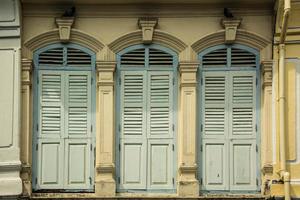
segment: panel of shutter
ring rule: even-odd
[[[172,67],[173,65],[173,57],[172,55],[161,50],[155,49],[150,48],[149,51],[149,67]]]
[[[71,48],[67,48],[67,65],[74,66],[90,66],[92,62],[91,60],[91,56],[87,53],[79,49]]]
[[[62,128],[64,125],[63,116],[64,118],[63,103],[63,85],[64,79],[63,72],[39,71],[39,85],[40,83],[39,92],[39,120],[39,124],[40,128],[39,137],[44,137],[48,138],[49,137],[53,138],[54,137],[58,138],[64,133]]]
[[[63,57],[64,57],[63,51],[63,47],[58,47],[60,48],[56,48],[50,49],[46,51],[39,54],[39,60],[38,58],[39,65],[48,65],[50,66],[55,65],[62,66],[64,61]]]
[[[90,136],[91,124],[91,118],[90,120],[91,112],[91,72],[66,72],[66,86],[67,90],[65,94],[66,96],[66,116],[67,121],[66,132],[69,137],[85,137]]]
[[[131,51],[122,55],[121,58],[121,63],[122,67],[127,67],[125,66],[132,67],[144,67],[145,65],[145,49],[138,49]]]
[[[172,96],[173,86],[172,84],[173,80],[173,76],[172,72],[148,72],[148,102],[149,100],[148,107],[148,136],[152,138],[153,137],[157,137],[161,138],[172,137],[172,112],[173,100]]]
[[[146,99],[145,94],[145,90],[144,86],[146,82],[145,81],[145,72],[122,72],[121,79],[122,84],[121,89],[121,101],[122,133],[122,137],[140,137],[144,134],[145,126],[145,103]]]
[[[255,124],[256,124],[255,120],[256,94],[255,90],[256,84],[256,79],[255,72],[232,72],[230,76],[230,84],[232,89],[231,95],[232,95],[231,99],[232,103],[231,114],[232,112],[231,121],[231,132],[233,136],[238,138],[242,136],[249,137],[255,137]]]
[[[215,135],[223,136],[226,132],[226,124],[227,116],[226,111],[227,113],[226,106],[226,93],[225,93],[227,85],[227,77],[224,73],[220,72],[207,72],[203,74],[203,87],[202,92],[204,97],[203,106],[203,111],[202,109],[203,115],[203,129],[205,137]]]
[[[243,49],[233,48],[231,48],[231,67],[251,67],[255,68],[256,66],[256,55],[250,52]]]
[[[206,54],[202,57],[202,63],[203,67],[226,67],[227,65],[227,48],[222,48],[224,49],[220,49],[212,51]]]

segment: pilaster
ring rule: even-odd
[[[97,61],[96,64],[98,76],[97,85],[98,89],[97,94],[97,122],[96,149],[96,169],[95,186],[95,190],[96,196],[115,196],[116,187],[115,176],[115,147],[114,118],[114,74],[116,63],[113,61]]]
[[[23,192],[22,192],[24,196],[30,196],[32,191],[31,184],[31,173],[32,167],[31,169],[32,164],[31,153],[32,140],[31,131],[31,108],[32,78],[31,71],[32,73],[32,60],[28,59],[21,59],[21,69],[22,67],[21,76],[21,81],[22,85],[21,89],[22,101],[21,114],[22,118],[21,125],[21,164],[22,162],[21,171],[21,175],[23,186]]]
[[[179,170],[178,191],[178,195],[183,197],[188,196],[199,196],[199,185],[198,181],[196,177],[197,168],[196,159],[196,98],[196,74],[199,63],[195,62],[182,61],[180,64],[180,118],[179,141]]]
[[[272,59],[267,61],[262,61],[261,66],[263,78],[262,88],[263,100],[262,122],[262,126],[261,139],[262,143],[261,148],[262,146],[261,153],[262,168],[263,178],[263,182],[266,183],[271,180],[273,173],[273,167],[272,162],[273,164],[272,156],[273,158],[272,151],[272,116],[272,71],[273,63]],[[268,194],[268,188],[264,187],[266,188],[262,188],[262,192],[266,194],[267,192]],[[262,184],[263,186],[268,184]]]

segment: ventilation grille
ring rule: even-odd
[[[144,67],[145,63],[145,49],[138,49],[134,50],[122,55],[121,58],[121,65],[125,66],[136,67]]]
[[[202,59],[203,67],[226,67],[227,63],[227,49],[225,48],[226,49],[221,49],[213,51],[203,56],[203,61]]]
[[[54,48],[56,49],[51,49],[44,52],[39,55],[39,64],[42,65],[63,65],[63,48]]]
[[[68,48],[67,51],[67,63],[68,65],[77,66],[82,66],[91,65],[91,56],[88,54],[78,49],[70,48]]]
[[[72,48],[67,48],[67,54],[64,53],[63,47],[61,48],[57,48],[48,50],[44,52],[39,55],[39,65],[63,66],[65,64],[63,60],[66,60],[67,65],[74,66],[90,66],[92,62],[91,60],[91,56],[81,50]]]
[[[242,49],[240,49],[232,48],[231,53],[231,66],[234,67],[256,67],[256,56],[254,54]]]
[[[172,67],[173,63],[173,56],[163,51],[155,49],[149,49],[149,66],[152,67],[164,66],[168,66]]]

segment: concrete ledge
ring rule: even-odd
[[[10,177],[6,177],[4,178],[0,178],[0,196],[11,196],[20,195],[22,192],[22,183],[21,178],[17,177],[16,178]]]

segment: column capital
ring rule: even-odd
[[[267,61],[262,61],[261,64],[261,68],[263,76],[263,87],[270,86],[272,86],[272,68],[274,63],[273,60],[265,60]]]
[[[114,61],[96,61],[96,69],[98,73],[99,76],[98,81],[98,85],[107,86],[113,86],[114,84],[114,73],[116,66],[116,62]]]
[[[199,61],[181,61],[179,64],[179,69],[180,73],[188,72],[189,73],[193,72],[197,72],[198,67],[200,63]]]
[[[114,61],[96,61],[96,68],[97,72],[114,72],[116,67],[116,62]]]
[[[33,68],[33,61],[31,59],[23,58],[21,61],[22,76],[21,77],[22,85],[29,85],[33,84],[31,82],[32,80],[31,75],[30,75]]]

